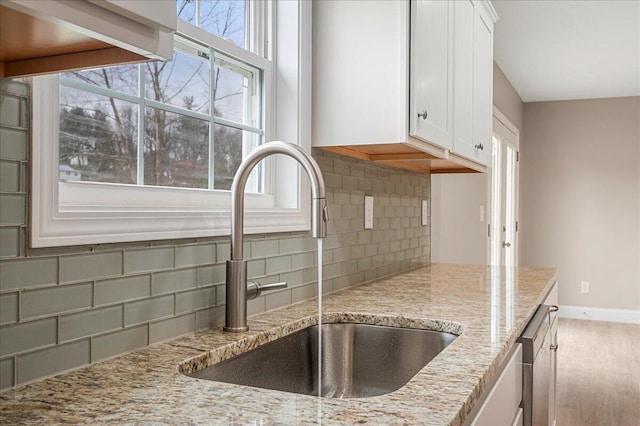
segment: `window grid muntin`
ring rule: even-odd
[[[211,47],[206,47],[188,37],[176,35],[176,46],[175,50],[202,61],[204,58],[193,51],[201,47],[209,51],[208,61],[210,68],[210,114],[205,114],[172,105],[159,102],[146,97],[146,74],[143,68],[146,64],[138,64],[138,96],[133,95],[73,79],[60,76],[60,85],[77,89],[92,93],[130,102],[136,104],[138,108],[137,155],[137,173],[136,177],[138,186],[159,186],[157,185],[144,185],[144,141],[145,111],[147,107],[160,109],[169,112],[207,121],[209,125],[209,151],[208,190],[215,190],[215,160],[214,156],[215,132],[215,124],[222,125],[255,134],[258,139],[258,145],[264,143],[263,117],[260,85],[264,84],[262,71],[254,66],[233,58]],[[243,114],[249,113],[255,120],[257,127],[215,116],[215,76],[214,65],[225,68],[242,75],[249,80],[248,89],[243,96],[250,98],[244,102]],[[264,167],[258,166],[259,177],[257,192],[262,192],[264,187]],[[245,147],[246,143],[243,139],[242,154],[243,159],[247,154]]]
[[[245,0],[243,8],[243,26],[244,36],[242,48],[251,51],[255,51],[254,34],[255,30],[254,26],[258,19],[256,15],[262,15],[262,10],[264,7],[264,2],[260,1],[249,1]],[[194,0],[195,8],[194,25],[202,29],[201,14],[201,6],[202,0]],[[177,19],[181,19],[179,15]],[[176,0],[176,4],[179,2]]]

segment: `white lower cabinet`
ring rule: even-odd
[[[499,377],[492,388],[485,392],[486,397],[476,414],[471,421],[466,423],[475,426],[492,426],[503,425],[522,424],[522,415],[520,405],[522,398],[522,344],[516,343],[514,351],[506,363]]]
[[[495,383],[480,396],[475,408],[471,412],[469,418],[465,421],[465,425],[483,426],[524,425],[523,410],[520,405],[523,397],[523,370],[522,343],[517,343],[510,357],[502,365],[499,376]],[[550,314],[550,325],[549,332],[546,336],[541,350],[550,351],[542,356],[549,357],[550,364],[548,382],[549,403],[548,422],[546,418],[534,419],[534,424],[547,424],[551,426],[556,425],[556,372],[557,368],[556,351],[558,347],[558,339],[557,332],[558,322],[556,309],[552,308]],[[542,305],[557,307],[558,301],[558,285],[556,281]],[[539,382],[541,386],[547,386],[547,380]]]
[[[558,323],[557,312],[553,311],[550,315],[550,346],[549,350],[551,351],[550,363],[549,394],[549,418],[548,425],[553,426],[556,424],[556,401],[557,361],[558,337]],[[556,283],[547,297],[544,303],[545,305],[554,306],[558,306],[558,284]]]
[[[516,417],[513,423],[513,426],[523,426],[524,418],[524,411],[521,407],[517,412]]]

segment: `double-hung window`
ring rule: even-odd
[[[178,24],[172,61],[122,65],[35,78],[33,82],[34,125],[32,247],[224,235],[229,233],[230,187],[234,174],[243,158],[256,147],[278,137],[275,127],[275,109],[303,111],[301,96],[278,99],[274,89],[276,82],[287,83],[287,72],[282,72],[273,64],[276,34],[300,34],[301,26],[275,30],[275,14],[303,16],[296,1],[278,6],[274,3],[230,0],[177,0]],[[272,158],[256,167],[247,185],[247,232],[261,232],[301,230],[308,227],[308,212],[296,167]],[[279,133],[299,139],[300,117],[299,113],[292,118],[278,120]],[[301,56],[299,43],[295,52],[278,51],[279,65],[289,71]],[[299,88],[301,75],[296,75],[293,82]]]
[[[174,57],[172,61],[147,63],[64,73],[59,77],[60,91],[59,168],[74,172],[75,181],[228,190],[236,170],[244,155],[263,142],[264,132],[262,108],[262,92],[265,63],[261,69],[226,55],[206,45],[176,34]],[[249,192],[260,192],[262,177],[260,172],[249,187]]]

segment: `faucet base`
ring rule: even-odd
[[[230,327],[224,326],[223,329],[224,332],[234,332],[238,333],[241,332],[245,332],[249,330],[248,326],[242,327]]]
[[[228,260],[226,263],[226,310],[224,331],[231,332],[243,332],[248,330],[247,321],[247,261],[243,260]]]

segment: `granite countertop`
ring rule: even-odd
[[[198,368],[317,322],[317,303],[315,299],[249,318],[250,332],[234,334],[215,329],[201,331],[15,389],[0,393],[0,423],[96,423],[299,424],[461,424],[482,392],[491,381],[519,335],[556,280],[556,270],[539,268],[506,268],[465,265],[434,264],[324,296],[324,320],[330,322],[352,320],[375,323],[429,328],[461,334],[403,387],[387,395],[355,399],[330,399],[189,378],[178,371]]]

